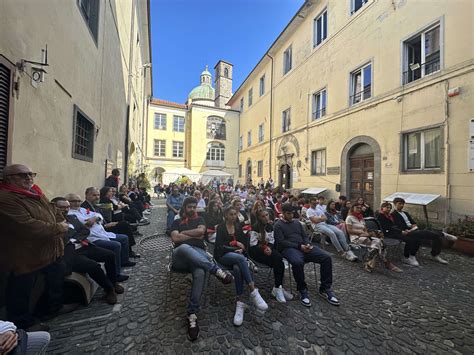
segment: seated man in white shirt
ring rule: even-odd
[[[120,275],[121,267],[134,266],[136,263],[129,261],[129,245],[128,236],[105,231],[102,223],[104,220],[103,216],[99,213],[84,209],[80,207],[82,201],[78,194],[69,194],[64,197],[70,202],[70,209],[68,213],[77,217],[79,221],[89,228],[90,232],[88,239],[88,241],[93,243],[97,246],[107,249],[112,250],[115,254],[117,278],[117,283],[129,278],[126,275]]]
[[[314,231],[322,234],[329,237],[333,245],[336,249],[338,253],[350,261],[356,261],[357,258],[348,245],[346,237],[343,231],[336,227],[337,226],[330,225],[325,222],[327,218],[322,208],[317,208],[318,202],[318,197],[310,197],[310,207],[307,211],[306,214],[309,220],[311,221]]]

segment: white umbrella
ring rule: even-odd
[[[169,184],[184,176],[188,177],[191,181],[196,182],[200,180],[201,174],[198,173],[186,168],[174,168],[163,173],[163,183],[165,184]]]
[[[201,175],[201,182],[206,185],[210,181],[215,177],[219,180],[233,176],[234,175],[227,172],[219,170],[207,170],[209,171],[202,172]]]

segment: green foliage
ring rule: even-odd
[[[461,218],[455,223],[451,223],[448,227],[448,233],[452,234],[456,236],[465,238],[474,239],[474,217],[465,216],[462,220]]]

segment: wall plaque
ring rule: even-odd
[[[340,167],[327,167],[327,175],[339,175],[340,173]]]

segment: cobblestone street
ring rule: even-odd
[[[151,224],[139,229],[145,235],[139,239],[137,251],[142,254],[136,267],[124,271],[132,276],[124,285],[126,289],[116,306],[108,306],[101,299],[103,291],[98,291],[92,303],[70,314],[59,317],[50,322],[52,340],[49,351],[54,354],[95,353],[100,354],[123,353],[149,354],[156,353],[223,353],[236,354],[240,353],[349,354],[367,354],[371,353],[392,354],[422,353],[427,354],[474,354],[473,274],[474,259],[448,251],[443,254],[450,263],[447,267],[430,261],[427,248],[423,249],[423,266],[413,269],[395,262],[405,270],[401,275],[386,274],[380,271],[370,274],[364,272],[360,263],[349,263],[334,255],[334,289],[341,302],[341,307],[333,307],[317,296],[311,266],[307,265],[306,271],[313,307],[305,308],[296,299],[284,305],[278,303],[271,297],[272,279],[264,269],[256,275],[256,283],[271,308],[262,316],[252,311],[246,312],[244,324],[238,328],[232,325],[234,306],[234,286],[218,284],[214,295],[215,278],[211,279],[203,297],[199,321],[201,332],[198,341],[192,343],[187,340],[184,320],[189,290],[189,281],[184,275],[173,274],[172,289],[168,290],[167,264],[169,251],[169,239],[164,235],[165,217],[164,200],[158,200],[150,217]],[[285,274],[285,286],[289,288],[288,273]]]

